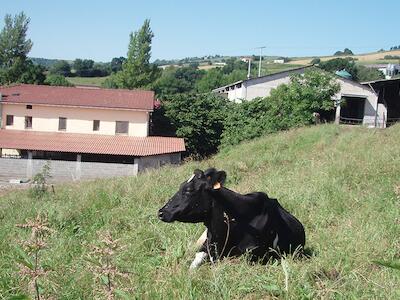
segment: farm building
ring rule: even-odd
[[[176,164],[181,162],[181,152],[185,151],[184,140],[179,138],[149,136],[149,121],[154,105],[154,92],[141,90],[122,90],[43,86],[22,84],[0,88],[0,177],[29,178],[40,170],[47,160],[51,160],[52,175],[56,178],[65,179],[95,178],[100,177],[134,175],[150,167],[157,167],[167,164]]]
[[[336,110],[332,113],[331,121],[335,120],[336,123],[357,124],[361,124],[370,127],[385,127],[397,121],[400,121],[400,97],[399,93],[400,79],[384,80],[380,80],[371,82],[359,83],[339,76],[335,76],[335,80],[340,84],[340,91],[334,98]],[[290,76],[294,74],[303,74],[307,69],[316,68],[312,66],[303,67],[277,73],[270,75],[238,81],[233,83],[213,90],[213,92],[220,94],[235,102],[248,101],[258,97],[266,97],[270,95],[271,90],[277,87],[281,84],[286,84],[290,82]]]

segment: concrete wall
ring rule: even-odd
[[[149,156],[138,158],[138,162],[139,172],[150,168],[158,168],[163,166],[167,164],[179,164],[181,161],[181,153],[173,153],[169,154],[166,154],[153,156]]]
[[[137,158],[134,164],[104,163],[94,162],[68,161],[54,160],[50,160],[50,170],[52,178],[51,181],[73,181],[81,179],[85,180],[99,178],[127,176],[134,176],[143,171],[149,168],[156,168],[168,164],[179,164],[181,161],[181,153],[173,153],[169,154]],[[6,180],[13,179],[26,179],[30,178],[41,171],[47,160],[29,159],[0,158],[0,179]]]
[[[340,92],[333,98],[340,99],[345,96],[362,97],[366,98],[364,109],[364,114],[363,125],[373,127],[375,124],[376,113],[378,97],[368,88],[360,85],[354,84],[345,80],[339,79],[335,79],[340,85]],[[383,117],[378,115],[378,119]]]
[[[72,181],[80,179],[90,179],[108,177],[129,176],[133,176],[137,174],[137,167],[133,164],[98,163],[96,162],[82,162],[70,161],[50,160],[50,170],[53,181]],[[24,159],[0,158],[0,177],[8,179],[25,179],[30,178],[42,170],[43,167],[47,161],[45,160],[31,159],[33,160]]]
[[[228,91],[228,99],[235,102],[241,102],[241,99],[250,100],[259,97],[265,97],[269,96],[272,89],[277,87],[281,84],[290,82],[290,74],[303,74],[305,70],[304,69],[300,69],[289,72],[275,74],[265,77],[254,78],[249,80],[243,81],[242,86]]]
[[[270,95],[272,89],[276,89],[279,85],[284,84],[288,84],[290,81],[290,76],[285,76],[287,77],[279,78],[269,81],[265,82],[250,84],[249,84],[246,90],[246,97],[244,97],[248,100],[251,100],[257,97],[266,97]]]
[[[26,105],[2,103],[2,128],[20,130],[25,130],[25,116],[32,116],[32,131],[58,132],[59,117],[63,117],[67,118],[67,126],[64,132],[73,133],[99,134],[108,135],[115,135],[115,131],[116,121],[129,121],[129,136],[134,136],[143,137],[148,136],[149,112],[143,111],[104,109],[52,106],[32,105],[32,109],[26,109]],[[11,126],[6,126],[6,115],[14,115],[14,124]],[[93,131],[93,120],[100,120],[100,126],[99,131]]]

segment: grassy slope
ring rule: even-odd
[[[400,148],[398,142],[400,138],[400,126],[382,130],[326,125],[276,134],[225,150],[209,160],[200,163],[190,162],[178,168],[167,167],[158,171],[152,171],[136,178],[127,178],[57,186],[56,195],[44,200],[32,201],[24,191],[10,193],[0,199],[0,300],[25,288],[25,283],[18,278],[13,245],[26,235],[14,225],[35,216],[37,212],[46,212],[51,226],[56,230],[49,242],[49,249],[44,252],[44,260],[55,270],[50,274],[56,299],[93,299],[94,284],[86,259],[90,245],[96,243],[96,232],[108,229],[127,246],[118,257],[119,267],[132,272],[130,283],[123,283],[137,297],[152,299],[255,299],[273,297],[293,299],[307,298],[400,299],[400,272],[374,265],[371,261],[375,259],[400,259]],[[205,168],[212,165],[228,172],[227,187],[243,193],[257,190],[267,192],[302,221],[306,229],[308,250],[313,253],[313,258],[305,260],[286,259],[289,270],[288,291],[285,291],[285,277],[282,265],[275,262],[266,266],[248,264],[244,259],[226,260],[214,266],[206,265],[190,275],[188,266],[195,252],[192,244],[203,229],[202,224],[162,223],[156,219],[156,210],[178,189],[179,183],[188,178],[195,167]]]

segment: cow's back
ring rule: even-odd
[[[276,199],[270,199],[276,201],[276,209],[275,214],[277,226],[277,231],[279,236],[279,240],[278,244],[281,251],[289,253],[295,251],[300,245],[302,249],[305,244],[305,233],[304,228],[302,224],[299,220],[280,205]]]

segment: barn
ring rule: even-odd
[[[340,85],[340,91],[333,97],[332,101],[335,101],[335,111],[332,112],[330,121],[334,121],[339,124],[362,125],[369,127],[385,128],[396,122],[400,121],[400,98],[399,94],[400,78],[396,79],[380,80],[360,83],[334,74],[336,80]],[[302,74],[307,70],[313,69],[323,71],[315,66],[310,65],[265,76],[238,81],[218,88],[213,90],[213,92],[221,95],[234,102],[250,101],[255,98],[260,97],[266,97],[270,95],[271,90],[277,87],[281,84],[286,84],[290,82],[290,77],[294,74]]]

